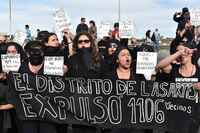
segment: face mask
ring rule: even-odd
[[[92,52],[92,49],[90,48],[81,48],[79,49],[78,49],[77,53],[81,55],[81,58],[86,68],[89,69],[92,61],[92,54],[91,56]]]
[[[78,48],[78,53],[83,54],[91,54],[92,50],[91,48],[80,48],[79,50]]]
[[[38,65],[42,64],[44,59],[44,55],[43,52],[38,49],[36,50],[31,50],[30,54],[29,52],[30,57],[29,55],[29,60],[32,65]]]
[[[59,52],[60,47],[55,47],[47,46],[45,50],[45,53],[49,54],[56,53],[57,53],[58,50]]]
[[[29,56],[29,60],[32,65],[39,65],[43,63],[44,57],[42,56],[35,55],[30,57]]]

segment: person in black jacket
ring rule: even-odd
[[[85,32],[83,32],[76,35],[73,42],[73,50],[75,54],[70,57],[69,60],[69,68],[68,77],[82,77],[87,79],[88,78],[100,78],[101,74],[101,69],[102,59],[100,55],[96,45],[92,37],[89,33]]]
[[[44,55],[44,44],[43,44],[39,41],[30,41],[25,48],[25,52],[26,52],[28,58],[27,59],[21,66],[19,70],[20,73],[26,73],[34,75],[39,74],[43,74]],[[57,132],[56,125],[52,123],[43,121],[35,120],[22,120],[21,123],[22,126],[21,131],[22,129],[21,133],[55,133]]]
[[[101,77],[101,56],[100,56],[97,48],[92,37],[89,33],[85,32],[83,32],[76,35],[73,41],[73,49],[75,53],[75,54],[70,57],[69,60],[69,70],[67,74],[68,77],[79,78],[86,78],[84,79],[92,78],[96,78],[96,79]],[[97,130],[97,128],[92,126],[87,126],[76,124],[75,123],[72,127],[73,133],[95,133]]]
[[[87,24],[85,24],[86,20],[85,18],[81,18],[81,23],[77,26],[76,30],[76,34],[80,33],[81,32],[88,32],[89,29]]]

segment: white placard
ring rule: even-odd
[[[62,56],[45,56],[44,67],[44,74],[48,75],[52,75],[63,76],[64,74],[63,65],[64,67],[64,57]]]
[[[62,39],[63,33],[62,35],[63,30],[66,30],[71,31],[72,29],[72,24],[70,22],[70,17],[65,13],[64,9],[60,8],[61,9],[57,9],[53,15],[53,16],[55,23],[55,27],[54,25],[55,29],[55,33],[56,33],[59,40],[59,42],[61,42],[63,38]]]
[[[13,55],[9,54],[3,54],[1,55],[2,67],[2,71],[5,72],[13,71],[17,72],[18,71],[21,64],[20,58],[20,54]]]
[[[70,29],[71,23],[69,22],[69,18],[65,13],[64,9],[59,9],[57,10],[56,10],[54,14],[55,25],[56,31],[57,29],[60,33],[61,32],[65,29]]]
[[[24,42],[26,38],[26,33],[22,31],[17,31],[14,35],[14,40],[12,41],[16,42],[22,46],[24,45]]]
[[[108,21],[106,22],[101,22],[99,27],[98,30],[98,36],[99,38],[103,38],[104,36],[108,36],[109,31],[111,31],[113,27],[113,23]]]
[[[136,73],[139,74],[144,74],[144,76],[150,78],[153,73],[155,70],[155,69],[157,62],[157,53],[155,52],[138,52],[137,55]]]
[[[200,9],[192,9],[190,14],[191,18],[191,21],[192,25],[197,26],[199,26],[200,24]]]
[[[131,21],[120,21],[119,26],[119,37],[122,38],[132,38],[134,35],[134,23]]]

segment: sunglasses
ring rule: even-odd
[[[85,43],[89,43],[91,41],[89,40],[79,40],[78,43],[80,44],[84,42]]]

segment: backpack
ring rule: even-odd
[[[151,39],[154,43],[156,40],[154,32],[151,38]]]

